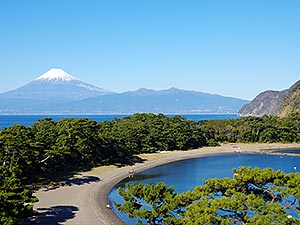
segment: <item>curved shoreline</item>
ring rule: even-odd
[[[75,225],[79,224],[100,225],[106,224],[117,225],[122,224],[121,220],[112,210],[107,208],[108,199],[108,195],[111,189],[119,182],[129,176],[127,172],[133,168],[137,173],[154,167],[173,162],[187,159],[201,157],[225,154],[244,153],[254,153],[259,154],[269,152],[273,150],[281,150],[300,149],[300,144],[223,144],[222,146],[216,147],[206,147],[194,150],[184,151],[173,151],[164,153],[144,154],[138,156],[146,160],[142,163],[138,163],[133,166],[127,166],[119,168],[115,166],[106,166],[94,168],[90,171],[81,173],[74,176],[69,182],[72,185],[62,186],[51,189],[42,188],[34,194],[41,200],[34,205],[34,209],[38,211],[36,218],[31,224],[53,224],[53,222],[61,224]],[[79,182],[72,183],[72,179],[82,181],[81,183]],[[57,209],[63,209],[58,212]]]

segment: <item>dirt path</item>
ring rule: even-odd
[[[117,225],[122,224],[121,220],[114,214],[112,210],[107,208],[107,197],[109,192],[114,185],[128,176],[128,173],[133,167],[127,166],[119,168],[115,166],[104,166],[95,168],[90,171],[81,173],[66,181],[66,185],[57,187],[43,188],[37,191],[35,195],[39,198],[39,202],[34,205],[34,209],[38,211],[36,218],[31,224],[55,225],[55,224],[76,225],[108,225],[112,224]],[[221,154],[239,153],[262,153],[269,150],[280,149],[300,149],[300,144],[225,144],[218,147],[207,147],[199,149],[187,151],[174,151],[172,152],[138,155],[147,161],[134,165],[134,170],[138,172],[160,165],[180,160],[205,156]]]

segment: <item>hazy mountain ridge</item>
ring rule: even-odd
[[[226,97],[219,95],[193,91],[181,90],[173,87],[165,90],[154,90],[143,88],[133,91],[118,93],[111,92],[86,83],[74,77],[59,69],[52,69],[29,83],[17,89],[1,94],[0,95],[0,114],[113,114],[142,112],[163,113],[237,113],[241,106],[249,101],[236,98]]]
[[[267,91],[263,92],[258,95],[248,104],[242,107],[239,111],[239,116],[255,116],[272,115],[276,115],[282,117],[284,117],[292,113],[296,112],[300,112],[300,81],[298,81],[288,89],[280,91]]]
[[[68,107],[73,111],[77,110],[78,113],[84,113],[79,110],[82,109],[89,109],[89,113],[130,113],[141,112],[164,113],[236,113],[241,106],[248,101],[235,98],[221,96],[192,91],[187,91],[174,88],[158,91],[146,89],[140,89],[136,91],[128,92],[117,94],[104,95],[99,97],[86,99],[81,101],[71,103]],[[60,110],[64,110],[63,105]]]

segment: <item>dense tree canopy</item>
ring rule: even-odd
[[[234,224],[255,224],[259,225],[270,224],[300,224],[300,173],[295,173],[285,174],[281,171],[275,171],[269,168],[265,169],[240,167],[240,169],[234,169],[234,178],[213,179],[209,179],[205,181],[203,186],[196,187],[192,190],[184,193],[175,193],[173,187],[168,187],[162,183],[151,185],[147,184],[129,185],[127,184],[125,188],[120,188],[119,193],[124,199],[124,204],[116,203],[118,210],[129,214],[129,217],[135,217],[140,218],[139,224],[213,224],[227,225]]]
[[[20,179],[18,179],[17,175],[20,171],[20,169],[15,167],[8,166],[4,165],[0,166],[0,223],[6,225],[15,225],[21,223],[21,220],[28,217],[32,215],[32,207],[32,203],[38,200],[34,197],[33,197],[31,192],[23,186],[22,187]]]
[[[280,118],[276,116],[250,117],[240,118],[233,120],[234,119],[224,120],[218,120],[200,121],[199,123],[201,130],[205,136],[207,140],[211,140],[215,142],[246,142],[250,143],[257,142],[265,143],[280,142],[300,142],[300,114],[292,114],[288,117]]]

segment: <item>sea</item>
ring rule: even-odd
[[[107,120],[111,120],[115,118],[122,118],[126,116],[130,116],[130,114],[119,114],[117,115],[0,115],[0,129],[6,128],[11,126],[15,124],[20,124],[25,126],[29,126],[33,124],[39,120],[40,119],[47,118],[51,118],[55,121],[58,121],[65,118],[76,118],[74,119],[83,118],[87,118],[99,122]],[[181,114],[181,116],[183,116],[189,120],[199,121],[202,120],[218,120],[235,119],[239,117],[237,114]],[[175,116],[175,114],[167,114],[167,116]]]

